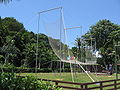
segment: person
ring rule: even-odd
[[[112,75],[112,69],[113,71],[112,65],[111,63],[109,66],[109,74]]]
[[[67,60],[70,60],[70,56],[69,57],[68,55]]]
[[[76,57],[72,56],[71,55],[70,60],[75,60],[75,58]]]

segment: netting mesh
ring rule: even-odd
[[[96,64],[97,58],[96,59],[96,54],[94,52],[92,47],[88,47],[88,45],[85,49],[85,55],[86,53],[85,58],[85,62],[87,63]]]
[[[63,24],[62,24],[60,19],[59,19],[53,23],[44,23],[46,33],[48,37],[49,41],[50,44],[52,48],[55,53],[59,58],[60,59],[64,59],[65,60],[68,55],[67,53],[68,49],[66,44],[65,41],[65,36]]]
[[[46,31],[46,35],[48,36],[49,42],[52,48],[55,53],[59,58],[61,60],[77,60],[83,63],[88,64],[86,63],[91,64],[95,64],[97,59],[96,58],[95,53],[93,51],[94,48],[92,46],[88,46],[85,42],[85,41],[81,39],[82,34],[82,30],[80,26],[80,28],[76,28],[70,29],[72,28],[65,29],[63,23],[62,19],[60,17],[54,21],[49,21],[48,23],[45,19],[43,23],[45,31]],[[75,47],[75,51],[74,49]]]
[[[94,54],[93,53],[92,47],[86,45],[85,40],[82,40],[81,38],[82,34],[82,30],[81,26],[80,28],[68,28],[68,29],[64,27],[63,21],[60,15],[60,13],[56,13],[59,14],[58,17],[55,17],[57,19],[51,20],[51,17],[48,22],[48,19],[46,19],[46,15],[48,17],[50,17],[49,13],[48,16],[46,14],[43,18],[42,16],[42,22],[45,33],[48,37],[49,43],[52,48],[52,49],[59,59],[59,61],[63,62],[60,66],[61,66],[61,69],[64,64],[63,63],[70,63],[70,67],[68,68],[71,68],[72,75],[72,79],[73,77],[77,77],[78,74],[74,73],[75,72],[79,72],[84,73],[84,77],[91,79],[93,82],[92,76],[87,72],[85,71],[87,70],[84,65],[88,65],[89,63],[89,65],[97,63],[96,62],[96,58]],[[50,16],[53,18],[54,18],[54,17]],[[59,68],[60,68],[60,67],[56,67]],[[74,81],[73,79],[72,81]]]

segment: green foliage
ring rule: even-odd
[[[36,80],[38,79],[32,76],[26,76],[25,78],[19,77],[18,77],[13,73],[0,73],[0,90],[60,90],[60,88],[58,88],[55,86],[51,84],[50,83],[50,82],[45,83],[45,82],[38,80],[40,81]]]
[[[114,60],[115,54],[116,53],[112,53],[116,50],[114,50],[115,42],[116,44],[119,40],[120,42],[120,36],[119,38],[120,32],[120,26],[111,22],[112,21],[108,20],[104,19],[106,20],[101,20],[94,25],[91,26],[89,32],[87,32],[84,36],[83,34],[83,39],[88,39],[93,38],[94,40],[92,42],[92,46],[95,46],[96,43],[96,50],[99,51],[102,56],[102,61],[100,58],[98,61],[99,63],[102,63],[103,61],[104,65],[112,63],[113,65],[115,58]],[[85,41],[87,42],[90,47],[91,45],[91,41],[89,40]],[[99,61],[101,60],[101,62]]]
[[[86,39],[88,39],[92,37],[93,38],[96,40],[96,48],[99,49],[102,47],[103,47],[104,44],[105,46],[109,39],[110,42],[109,37],[109,36],[111,33],[120,29],[119,27],[120,26],[113,23],[108,20],[104,19],[106,20],[101,20],[94,25],[90,27],[89,33],[88,31],[83,37]],[[94,40],[93,43],[94,44],[95,44]],[[90,43],[91,42],[87,41],[88,42]]]
[[[6,63],[5,65],[4,63],[4,67],[12,68],[16,67],[14,65],[10,63]]]
[[[0,63],[2,63],[4,59],[4,56],[2,55],[0,55]]]
[[[23,66],[26,67],[35,67],[36,57],[36,39],[37,35],[36,34],[32,32],[28,32],[24,27],[22,23],[18,22],[16,19],[8,17],[4,18],[0,18],[0,57],[1,55],[0,60],[3,63],[10,63],[17,67]],[[43,34],[39,34],[38,36],[39,40],[38,46],[38,62],[45,63],[52,60],[56,60],[58,59],[57,57],[53,52],[53,51],[50,46],[49,43],[47,36]],[[48,64],[41,65],[41,67],[46,68],[49,66],[49,62]]]

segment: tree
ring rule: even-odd
[[[14,65],[14,66],[21,67],[19,66],[35,67],[36,53],[36,49],[37,43],[36,45],[37,39],[36,41],[37,34],[33,33],[34,32],[29,32],[24,28],[23,24],[16,20],[16,19],[8,17],[5,18],[1,19],[0,20],[0,51],[1,61],[6,62],[8,62]],[[38,37],[38,58],[37,62],[38,62],[42,65],[40,66],[46,68],[48,67],[50,63],[44,64],[42,63],[51,62],[53,60],[58,60],[58,58],[53,51],[49,43],[49,41],[46,35],[42,34],[39,34]],[[54,43],[60,43],[60,41],[55,39],[52,39]],[[62,43],[62,47],[68,47]]]
[[[115,57],[113,57],[114,55],[112,53],[114,50],[113,38],[115,41],[115,38],[117,42],[118,41],[120,40],[118,37],[120,33],[119,30],[120,30],[120,26],[111,22],[111,21],[104,19],[106,20],[101,20],[94,25],[90,27],[89,33],[88,31],[85,35],[83,35],[84,40],[85,39],[94,38],[94,40],[92,40],[92,46],[95,46],[95,42],[96,43],[96,47],[97,51],[100,51],[103,59],[104,59],[105,64],[114,63],[113,58]],[[91,47],[90,41],[86,41]]]
[[[99,49],[102,47],[104,46],[102,45],[105,45],[109,38],[109,36],[112,31],[116,31],[119,30],[119,25],[117,25],[108,20],[104,19],[106,20],[101,20],[94,25],[90,27],[89,33],[88,31],[83,37],[86,39],[93,38],[96,40],[96,48]],[[87,41],[89,44],[90,46],[90,40],[89,42]],[[95,44],[94,40],[93,43],[94,44]]]

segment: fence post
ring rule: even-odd
[[[87,85],[86,83],[85,88],[87,90]]]
[[[114,89],[116,90],[117,89],[116,84],[116,79],[114,82]]]
[[[58,82],[55,82],[56,87],[58,84]]]
[[[81,86],[81,89],[85,88],[83,86],[83,84],[79,86]]]
[[[103,84],[104,83],[100,82],[100,90],[103,90]]]

